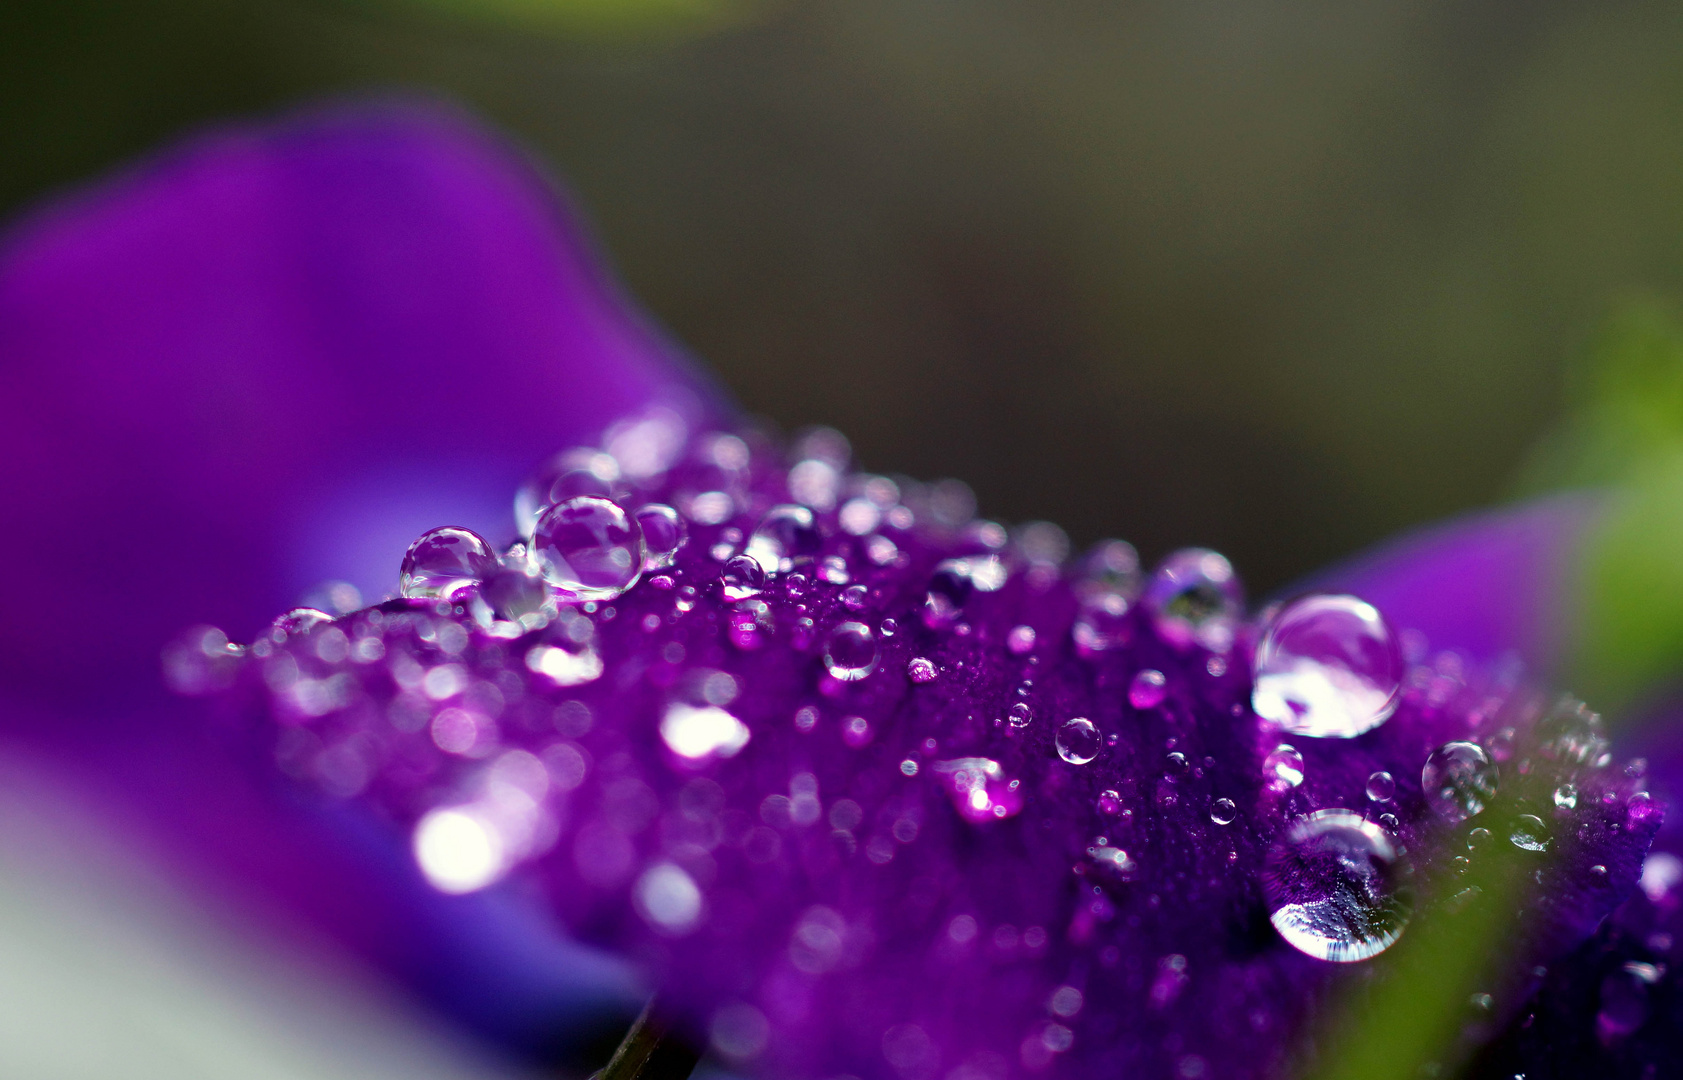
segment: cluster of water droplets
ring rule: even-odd
[[[364,796],[410,827],[415,861],[440,890],[481,890],[531,861],[571,889],[556,904],[610,923],[627,911],[662,942],[719,940],[709,962],[731,969],[760,955],[721,913],[797,864],[816,888],[855,872],[891,876],[910,863],[952,873],[954,854],[1018,829],[1047,881],[1075,879],[1078,899],[1061,926],[994,919],[957,894],[929,901],[937,955],[998,961],[1063,949],[1117,984],[1113,1028],[1196,998],[1217,955],[1180,940],[1142,975],[1125,958],[1138,927],[1227,917],[1222,882],[1251,877],[1283,942],[1322,961],[1367,961],[1399,940],[1422,898],[1442,898],[1495,838],[1550,873],[1548,858],[1595,849],[1592,824],[1614,816],[1653,824],[1636,784],[1608,779],[1609,750],[1595,717],[1573,701],[1545,707],[1513,673],[1477,671],[1450,653],[1430,657],[1357,596],[1309,595],[1247,617],[1242,586],[1226,558],[1205,548],[1172,552],[1147,573],[1131,545],[1109,539],[1072,558],[1063,531],[1042,522],[1011,529],[978,517],[968,488],[853,471],[845,439],[817,430],[784,449],[762,434],[690,432],[676,414],[658,411],[611,429],[601,446],[560,453],[519,489],[511,532],[498,545],[464,528],[443,525],[417,538],[400,560],[397,595],[368,609],[290,611],[248,647],[205,627],[183,637],[166,659],[173,683],[188,693],[222,692],[246,674],[269,696],[279,765],[337,797]],[[837,888],[797,911],[777,962],[818,977],[849,970],[843,954],[873,940]],[[736,1063],[772,1053],[759,1005],[734,1000],[715,1016],[716,1049]],[[1076,1014],[1054,1012],[1012,1038],[1016,1062],[1032,1072],[1081,1044]],[[898,1027],[897,1055],[917,1041]]]

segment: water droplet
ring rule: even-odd
[[[1514,820],[1510,833],[1509,840],[1517,847],[1523,850],[1535,852],[1542,852],[1548,849],[1550,842],[1549,832],[1541,819],[1533,815],[1520,815]]]
[[[1165,758],[1165,774],[1169,779],[1177,781],[1187,775],[1190,769],[1190,764],[1185,754],[1175,751],[1167,754]]]
[[[1077,585],[1078,591],[1085,593],[1102,591],[1114,593],[1129,600],[1139,594],[1141,578],[1138,554],[1133,545],[1121,540],[1100,540],[1081,559],[1081,577]]]
[[[1122,803],[1120,795],[1116,790],[1106,789],[1100,793],[1096,801],[1097,809],[1102,813],[1108,816],[1116,816],[1122,812]]]
[[[1553,802],[1558,809],[1569,810],[1576,808],[1578,801],[1578,791],[1574,784],[1567,782],[1557,787],[1553,794]]]
[[[961,816],[972,822],[990,821],[1012,816],[1022,808],[1022,797],[1015,783],[1007,780],[1000,765],[991,759],[972,757],[936,762],[933,770],[944,779],[948,793]]]
[[[1606,1046],[1613,1046],[1637,1031],[1647,1022],[1650,1014],[1649,989],[1660,977],[1659,969],[1653,965],[1641,962],[1627,962],[1603,979],[1600,989],[1599,1009],[1596,1019],[1597,1038]]]
[[[1213,823],[1224,826],[1231,824],[1237,817],[1237,807],[1233,800],[1225,798],[1219,798],[1212,803],[1209,816]]]
[[[1243,601],[1242,588],[1227,559],[1215,551],[1193,548],[1172,553],[1157,569],[1145,593],[1144,602],[1153,615],[1158,634],[1167,642],[1183,648],[1198,645],[1213,651],[1225,652],[1232,644]]]
[[[1400,827],[1400,822],[1396,815],[1389,813],[1379,815],[1378,823],[1389,832],[1395,834]]]
[[[902,761],[900,765],[900,770],[903,775],[910,777],[916,776],[919,771],[919,764],[915,759],[907,758]]]
[[[745,553],[756,561],[767,575],[787,572],[792,569],[796,561],[808,559],[818,551],[821,539],[811,510],[802,505],[783,504],[770,508],[751,534]]]
[[[872,630],[866,624],[850,621],[838,625],[831,633],[827,641],[824,656],[826,668],[831,676],[843,682],[855,682],[865,679],[875,668],[878,661],[879,649]]]
[[[489,544],[473,531],[456,527],[442,527],[429,530],[412,543],[403,558],[399,590],[403,597],[454,599],[457,594],[482,581],[497,568],[497,558]]]
[[[869,591],[864,585],[852,585],[843,590],[843,605],[851,611],[861,611],[868,605]]]
[[[1012,705],[1008,711],[1007,718],[1009,724],[1014,728],[1020,728],[1025,727],[1033,721],[1033,710],[1025,703],[1019,702]]]
[[[1166,678],[1163,673],[1154,669],[1144,669],[1137,673],[1131,682],[1128,693],[1129,702],[1134,708],[1143,710],[1154,708],[1162,703],[1166,697]]]
[[[671,565],[674,556],[687,540],[687,528],[681,515],[671,506],[659,503],[650,503],[636,510],[635,519],[643,534],[645,545],[644,570],[654,570]]]
[[[1304,760],[1300,752],[1288,744],[1279,744],[1264,760],[1262,769],[1264,781],[1273,792],[1282,793],[1298,787],[1304,780]]]
[[[1025,625],[1019,625],[1012,628],[1008,633],[1006,642],[1008,650],[1015,655],[1023,655],[1033,651],[1037,635],[1033,627]]]
[[[1352,596],[1312,595],[1286,605],[1270,621],[1256,649],[1254,662],[1255,680],[1252,702],[1256,714],[1299,736],[1351,738],[1375,728],[1390,716],[1399,700],[1404,666],[1398,642],[1376,608]]]
[[[1076,619],[1072,629],[1072,637],[1079,653],[1090,656],[1127,644],[1132,635],[1132,624],[1128,617],[1130,602],[1126,597],[1114,592],[1100,592],[1081,597]]]
[[[494,637],[515,638],[527,632],[547,625],[554,610],[553,602],[542,580],[523,569],[501,569],[489,576],[469,601],[468,610],[477,625]]]
[[[1137,873],[1138,864],[1126,851],[1107,844],[1096,844],[1087,848],[1087,854],[1101,871],[1122,881],[1131,881]]]
[[[1481,812],[1497,790],[1498,776],[1497,767],[1476,743],[1457,741],[1445,744],[1432,752],[1425,763],[1422,773],[1422,790],[1429,805],[1443,818],[1453,823],[1463,821]]]
[[[1412,897],[1407,886],[1408,869],[1384,831],[1347,809],[1326,809],[1299,819],[1270,851],[1264,867],[1263,882],[1273,925],[1286,941],[1309,956],[1340,963],[1364,960],[1383,952],[1400,937],[1409,921]]]
[[[1003,562],[997,556],[987,555],[946,560],[937,566],[929,584],[924,607],[924,621],[932,628],[948,626],[955,622],[975,592],[987,593],[996,591],[1004,585],[1007,575]]]
[[[1479,851],[1487,848],[1494,838],[1492,833],[1488,828],[1479,827],[1471,830],[1468,835],[1468,850]]]
[[[725,598],[734,602],[754,597],[760,593],[765,583],[765,573],[758,561],[747,555],[738,555],[725,562],[720,577]]]
[[[529,557],[534,568],[564,599],[579,601],[614,599],[635,584],[643,569],[645,547],[641,528],[618,504],[599,496],[580,496],[552,506],[540,515],[535,526]]]
[[[273,630],[284,636],[291,637],[302,636],[320,626],[327,625],[333,621],[333,616],[325,612],[313,608],[299,607],[290,610],[277,617],[271,624]]]
[[[1074,718],[1062,724],[1055,736],[1056,751],[1063,760],[1073,765],[1084,765],[1096,759],[1100,753],[1102,740],[1096,727],[1090,720],[1083,718]]]
[[[1373,802],[1388,802],[1394,797],[1396,788],[1395,781],[1390,773],[1383,771],[1376,771],[1369,776],[1365,789],[1367,797]]]
[[[912,682],[922,684],[930,682],[938,677],[938,671],[934,663],[925,657],[915,657],[908,663],[907,674]]]

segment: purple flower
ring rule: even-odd
[[[1445,1001],[1419,1013],[1446,1036],[1406,1049],[1511,1072],[1567,1060],[1634,1069],[1671,1061],[1651,1014],[1667,997],[1681,864],[1644,857],[1662,818],[1640,766],[1617,761],[1593,712],[1544,690],[1552,584],[1594,502],[1566,499],[1455,527],[1326,575],[1309,596],[1251,611],[1225,558],[1191,548],[1142,573],[1132,548],[1113,540],[1073,559],[1060,529],[976,520],[966,489],[857,472],[841,436],[818,430],[785,445],[749,428],[614,296],[532,177],[451,117],[393,108],[332,114],[201,142],[18,233],[0,267],[0,354],[23,393],[0,428],[18,468],[3,481],[34,532],[12,531],[13,565],[52,564],[20,585],[21,607],[53,623],[12,623],[3,646],[13,727],[93,767],[185,851],[295,908],[455,1012],[506,1039],[528,1038],[567,1004],[569,952],[541,935],[543,918],[633,961],[685,1036],[753,1075],[964,1080],[1040,1075],[1261,1076],[1361,1059],[1344,1035],[1373,1029],[1361,1008],[1426,971]],[[385,589],[401,582],[396,556],[412,539],[399,597],[345,614],[298,609],[255,629],[345,553],[385,546]],[[161,650],[175,688],[204,698],[216,733],[257,767],[241,772],[143,674]],[[1468,926],[1491,931],[1460,968],[1431,959]],[[294,804],[265,799],[260,777],[279,768]]]

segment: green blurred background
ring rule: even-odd
[[[0,16],[0,211],[7,215],[195,126],[329,96],[411,87],[458,100],[522,141],[576,190],[634,293],[719,372],[747,406],[787,428],[820,421],[847,431],[868,467],[969,479],[990,516],[1059,520],[1081,541],[1109,533],[1133,539],[1148,557],[1192,541],[1226,550],[1258,593],[1401,528],[1503,498],[1533,443],[1563,414],[1573,364],[1624,297],[1683,295],[1683,8],[1651,2],[1445,2],[917,0],[9,0]]]

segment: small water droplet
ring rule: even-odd
[[[1264,781],[1269,788],[1278,794],[1297,788],[1304,780],[1304,760],[1300,752],[1288,744],[1280,744],[1264,758],[1262,770]]]
[[[1533,815],[1525,814],[1517,817],[1513,823],[1509,838],[1513,845],[1523,850],[1535,852],[1542,852],[1547,850],[1550,844],[1550,837],[1547,828],[1540,818]]]
[[[811,557],[818,551],[821,540],[811,509],[791,503],[771,507],[750,536],[745,553],[756,561],[767,575],[788,572],[796,561]]]
[[[1085,765],[1098,757],[1101,749],[1101,737],[1094,724],[1086,718],[1074,718],[1064,723],[1055,735],[1055,743],[1058,754],[1066,762],[1076,765]]]
[[[1463,821],[1481,812],[1496,792],[1498,780],[1497,767],[1478,744],[1462,741],[1446,743],[1432,752],[1425,763],[1422,773],[1422,790],[1429,805],[1444,819],[1453,823]]]
[[[747,555],[737,555],[727,560],[722,568],[720,578],[725,598],[733,602],[751,598],[758,595],[763,589],[765,582],[765,572],[758,561]]]
[[[1029,705],[1021,701],[1012,705],[1008,711],[1007,719],[1012,728],[1023,728],[1030,724],[1034,718],[1033,712]]]
[[[1224,826],[1230,824],[1237,818],[1237,807],[1233,800],[1225,798],[1219,798],[1212,803],[1209,816],[1213,823]]]
[[[1004,585],[1007,575],[1003,562],[997,556],[987,555],[946,560],[937,566],[928,587],[923,614],[925,623],[932,628],[949,626],[956,621],[975,592],[987,593],[996,591]]]
[[[1312,595],[1286,605],[1270,621],[1255,652],[1253,711],[1295,735],[1323,738],[1352,738],[1379,726],[1390,716],[1400,698],[1404,665],[1397,639],[1376,608],[1354,597],[1342,595]]]
[[[542,512],[535,525],[529,555],[533,567],[565,600],[602,600],[615,598],[635,584],[642,571],[645,551],[642,531],[635,520],[608,498],[587,495],[566,500]]]
[[[1390,833],[1396,833],[1400,827],[1400,822],[1396,815],[1389,813],[1379,815],[1378,823]]]
[[[290,610],[277,617],[271,624],[272,630],[283,636],[290,637],[303,636],[318,627],[326,625],[333,621],[333,616],[317,609],[301,607]]]
[[[868,604],[869,593],[867,588],[863,585],[851,585],[844,589],[842,597],[844,606],[850,610],[856,612],[864,609]]]
[[[1023,655],[1033,650],[1036,640],[1036,632],[1033,627],[1025,625],[1019,625],[1012,628],[1008,633],[1006,642],[1008,649],[1015,655]]]
[[[1493,833],[1487,828],[1479,827],[1471,830],[1468,835],[1468,850],[1478,851],[1486,849],[1494,839]]]
[[[1183,648],[1197,645],[1218,652],[1225,652],[1232,644],[1243,602],[1242,587],[1228,560],[1218,553],[1207,549],[1192,548],[1174,552],[1159,565],[1145,594],[1144,602],[1153,615],[1158,634],[1167,642]]]
[[[1309,956],[1340,963],[1364,960],[1383,952],[1401,936],[1409,920],[1413,900],[1406,884],[1407,868],[1386,834],[1378,827],[1346,809],[1326,809],[1299,819],[1270,851],[1262,875],[1272,923],[1286,941]]]
[[[862,623],[849,621],[838,625],[831,633],[826,643],[824,658],[826,667],[831,676],[843,682],[861,681],[870,675],[877,665],[879,653],[878,645],[870,627]]]
[[[674,556],[687,540],[687,528],[681,515],[671,505],[652,503],[639,507],[634,516],[643,534],[645,545],[644,570],[654,570],[671,565]]]
[[[1553,802],[1556,807],[1563,810],[1570,810],[1576,808],[1578,801],[1578,791],[1574,784],[1567,782],[1556,788],[1553,794]]]
[[[938,677],[938,671],[935,664],[930,660],[924,657],[915,657],[908,663],[907,674],[912,682],[922,684],[930,682]]]
[[[1389,772],[1381,771],[1376,771],[1369,776],[1365,789],[1367,797],[1373,802],[1389,802],[1394,796],[1396,787],[1394,778]]]
[[[1190,769],[1189,761],[1184,753],[1176,751],[1167,754],[1165,758],[1165,775],[1172,780],[1178,780],[1186,776]]]
[[[917,775],[919,771],[919,764],[915,759],[907,758],[902,761],[900,765],[900,772],[907,777],[912,777]]]
[[[481,582],[497,568],[497,558],[491,546],[479,535],[465,528],[443,527],[429,530],[412,543],[403,557],[399,589],[401,595],[410,598],[454,599],[458,594]]]
[[[1166,697],[1166,678],[1162,672],[1154,669],[1143,669],[1137,673],[1131,681],[1128,693],[1129,702],[1134,708],[1143,710],[1154,708],[1162,703]]]
[[[1120,794],[1114,790],[1108,789],[1101,792],[1096,801],[1097,809],[1103,814],[1110,816],[1116,816],[1122,812],[1122,803]]]
[[[1131,606],[1130,600],[1120,593],[1102,590],[1088,593],[1080,597],[1076,619],[1072,629],[1072,638],[1081,655],[1091,656],[1126,644],[1131,638],[1132,624],[1128,616]]]

